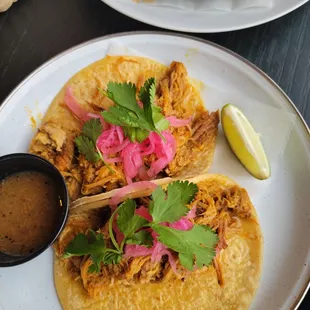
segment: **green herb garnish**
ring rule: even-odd
[[[193,270],[194,266],[194,262],[201,269],[203,265],[207,266],[211,263],[213,258],[215,255],[215,250],[214,248],[218,240],[217,236],[209,227],[195,224],[191,230],[182,231],[178,230],[168,227],[156,224],[151,226],[159,235],[158,239],[169,248],[179,253],[180,262],[185,268],[189,270]]]
[[[100,91],[114,102],[115,106],[110,107],[108,111],[104,111],[101,113],[106,122],[123,127],[124,132],[132,142],[141,142],[146,139],[151,131],[154,131],[160,134],[160,132],[168,128],[169,123],[161,113],[161,109],[154,105],[155,94],[156,90],[155,82],[155,78],[149,78],[144,84],[144,86],[140,88],[139,95],[139,99],[143,104],[143,109],[137,104],[136,95],[137,90],[135,84],[129,83],[119,83],[109,82],[107,88],[106,92],[98,88]]]
[[[117,225],[120,231],[124,233],[124,239],[121,245],[121,249],[123,248],[122,245],[129,240],[131,244],[144,244],[143,240],[146,241],[148,246],[152,244],[152,239],[150,235],[146,231],[142,231],[136,232],[138,230],[148,223],[146,219],[140,216],[135,214],[136,206],[135,201],[130,199],[124,202],[118,210]]]
[[[101,263],[103,261],[107,264],[116,264],[121,261],[122,255],[116,250],[109,248],[107,248],[102,234],[98,234],[91,230],[90,229],[88,236],[82,234],[78,234],[68,246],[65,251],[64,258],[67,258],[73,256],[80,256],[89,255],[93,263],[88,270],[91,272],[99,272]]]
[[[176,181],[177,182],[170,183],[167,188],[167,194],[159,185],[152,194],[152,200],[149,207],[153,220],[156,223],[167,222],[171,223],[176,221],[187,214],[189,210],[186,206],[194,197],[198,190],[197,185],[193,183]]]
[[[100,151],[96,146],[96,143],[98,138],[102,132],[103,129],[100,120],[97,118],[93,118],[86,122],[85,123],[82,129],[82,133],[80,136],[76,137],[74,141],[77,146],[80,153],[84,155],[87,160],[93,163],[97,163],[100,160],[102,160],[104,164],[108,167],[111,172],[114,173],[110,166],[104,160]]]
[[[149,211],[153,219],[151,222],[136,214],[135,215],[136,205],[134,200],[130,199],[122,203],[113,213],[108,223],[110,236],[113,247],[107,248],[102,234],[93,232],[88,236],[81,234],[75,237],[66,249],[64,257],[89,255],[93,262],[89,270],[90,272],[99,271],[101,263],[106,264],[118,264],[122,258],[125,244],[139,244],[148,247],[152,246],[152,238],[149,233],[145,228],[151,228],[159,235],[158,240],[172,250],[178,253],[181,264],[189,270],[193,270],[195,263],[200,269],[203,265],[207,266],[211,263],[215,253],[214,248],[218,240],[216,233],[206,226],[197,225],[195,224],[191,230],[183,231],[162,225],[163,222],[170,223],[177,221],[183,216],[187,214],[189,210],[186,205],[190,203],[198,191],[198,186],[187,181],[183,182],[177,181],[168,185],[166,193],[159,187],[152,193],[152,200],[149,206]],[[124,234],[124,238],[120,245],[116,242],[112,227],[113,221],[118,213],[116,222],[119,230]]]

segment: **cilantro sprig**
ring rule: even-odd
[[[144,83],[143,87],[140,88],[138,97],[143,104],[142,108],[138,105],[136,97],[137,89],[134,83],[121,83],[109,82],[107,86],[107,91],[105,92],[99,88],[98,89],[115,103],[115,106],[110,107],[108,110],[101,113],[105,121],[111,124],[121,126],[126,134],[132,142],[141,142],[146,139],[151,131],[154,131],[160,134],[160,132],[168,128],[169,123],[161,112],[160,108],[154,105],[156,89],[155,78],[150,78]]]
[[[169,248],[178,253],[181,265],[182,265],[187,269],[192,271],[195,265],[201,269],[203,265],[207,266],[211,263],[215,254],[215,250],[214,248],[218,240],[217,236],[209,227],[195,224],[191,230],[182,231],[178,230],[168,227],[156,224],[151,226],[159,235],[158,240],[164,244]]]
[[[100,160],[102,160],[104,164],[108,167],[111,172],[114,173],[114,170],[107,164],[102,155],[99,149],[97,148],[96,143],[98,138],[102,132],[103,128],[101,123],[98,118],[93,118],[86,122],[85,123],[82,129],[82,135],[78,136],[74,140],[79,152],[84,155],[87,160],[93,163],[97,163]]]
[[[65,251],[63,257],[68,258],[72,256],[80,256],[89,255],[93,263],[89,268],[89,272],[99,272],[100,270],[101,262],[103,261],[107,264],[116,264],[120,262],[122,257],[117,249],[107,248],[102,234],[95,233],[93,230],[90,230],[87,236],[84,234],[78,234],[68,246]]]
[[[189,210],[186,206],[193,199],[196,194],[198,189],[196,184],[187,181],[183,182],[178,181],[170,183],[167,188],[167,194],[161,187],[157,187],[152,194],[152,200],[149,207],[154,223],[168,222],[171,223],[176,221],[187,214]]]
[[[110,238],[113,246],[110,248],[107,247],[102,234],[91,231],[90,236],[80,234],[76,236],[66,249],[64,257],[89,255],[93,263],[88,271],[92,272],[100,270],[101,263],[106,264],[118,264],[122,258],[125,244],[136,244],[152,247],[152,238],[149,232],[150,227],[158,234],[158,240],[178,254],[181,263],[187,270],[193,270],[195,265],[200,268],[207,266],[211,263],[215,255],[215,246],[219,240],[216,233],[206,226],[194,224],[192,230],[181,231],[162,224],[165,223],[172,223],[180,219],[187,214],[189,210],[186,205],[190,203],[198,191],[198,186],[192,183],[176,181],[168,185],[166,193],[161,187],[157,187],[152,195],[152,199],[149,206],[149,211],[153,221],[149,221],[135,213],[136,207],[135,201],[131,199],[125,201],[114,211],[108,223]],[[113,225],[115,218],[118,228],[124,235],[122,242],[118,244],[115,238],[113,230]]]

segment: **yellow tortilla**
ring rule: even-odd
[[[247,202],[250,206],[251,218],[238,218],[237,225],[233,225],[227,229],[226,236],[228,247],[220,252],[219,257],[224,284],[221,288],[219,284],[215,269],[213,265],[198,272],[194,272],[183,281],[177,279],[165,281],[158,283],[137,284],[128,286],[111,284],[109,288],[104,290],[98,298],[89,297],[79,278],[73,279],[67,271],[64,261],[55,256],[54,271],[54,277],[57,294],[64,310],[76,310],[87,309],[91,310],[108,309],[204,309],[247,309],[254,298],[259,282],[261,272],[262,252],[262,234],[255,210],[246,194]],[[191,182],[209,186],[218,186],[222,191],[238,184],[224,176],[218,175],[205,175],[192,179]]]

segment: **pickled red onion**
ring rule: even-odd
[[[190,210],[185,217],[185,218],[190,219],[194,218],[196,217],[196,213],[197,207],[195,206],[191,209]]]
[[[122,144],[124,141],[124,136],[123,129],[119,126],[115,126],[116,128],[117,135],[120,143]]]
[[[98,137],[97,142],[97,146],[102,153],[105,154],[116,154],[116,153],[121,151],[130,143],[129,138],[125,139],[123,131],[121,127],[113,125],[109,125],[109,128],[102,132],[100,136]]]
[[[151,261],[154,262],[158,262],[161,260],[162,256],[166,255],[168,256],[168,260],[174,272],[177,273],[176,263],[176,259],[173,257],[172,253],[168,250],[166,246],[156,240],[154,240],[154,244],[152,248],[148,248],[144,246],[138,245],[131,245],[129,244],[125,246],[124,252],[124,256],[129,258],[130,257],[135,257],[152,255],[151,257]]]
[[[129,143],[122,151],[121,156],[123,159],[124,171],[126,178],[127,183],[130,184],[132,183],[132,178],[134,178],[138,173],[139,169],[143,166],[143,162],[142,157],[140,153],[140,145],[137,143]]]
[[[164,249],[161,253],[162,256],[166,255],[168,256],[168,260],[175,274],[177,274],[177,271],[176,260],[173,256],[171,252],[167,249],[165,251]]]
[[[108,163],[113,163],[122,162],[122,158],[120,157],[116,157],[108,158],[107,156],[103,156],[105,161]]]
[[[81,105],[79,105],[73,95],[72,89],[71,87],[67,87],[65,93],[64,100],[67,106],[72,112],[73,114],[81,120],[85,122],[91,119],[92,117],[88,115],[89,113],[88,111],[84,109]]]
[[[129,244],[125,246],[124,252],[124,256],[127,257],[135,257],[151,255],[153,251],[152,248],[148,248],[144,246],[138,245],[131,245]]]
[[[191,120],[191,118],[185,119],[179,119],[174,116],[170,116],[165,118],[169,121],[170,125],[170,126],[175,127],[180,127],[185,126],[189,124]]]
[[[178,230],[182,230],[184,231],[189,230],[193,228],[193,223],[189,220],[184,217],[181,218],[181,219],[173,223],[170,223],[169,225],[170,227]]]
[[[167,247],[163,244],[160,242],[156,240],[154,240],[154,246],[152,247],[153,251],[152,253],[151,260],[153,262],[159,262],[161,259],[163,255],[162,256],[162,251],[167,250]]]
[[[196,206],[195,206],[191,209],[190,209],[186,216],[180,217],[182,218],[173,223],[169,223],[168,226],[175,229],[180,230],[189,230],[193,228],[193,223],[189,220],[196,216]]]
[[[152,217],[149,212],[147,208],[143,206],[141,206],[137,209],[136,209],[135,213],[140,216],[144,218],[149,221],[152,221]]]
[[[150,168],[148,172],[149,177],[154,177],[162,170],[167,166],[174,157],[176,152],[176,142],[172,134],[168,131],[163,131],[161,134],[165,137],[166,141],[160,138],[158,134],[154,132],[150,133],[150,137],[152,135],[154,136],[152,137],[155,141],[155,153],[157,156],[158,160],[152,162]]]
[[[147,173],[147,171],[145,167],[143,166],[139,168],[138,173],[139,179],[142,181],[146,181],[150,179]]]
[[[153,189],[153,190],[158,186],[154,183],[149,181],[139,181],[141,182],[136,182],[126,186],[116,191],[118,192],[110,199],[109,204],[110,206],[115,207],[122,201],[122,197],[127,194],[138,190]]]
[[[151,261],[155,261],[158,262],[161,260],[162,256],[166,255],[168,256],[168,260],[174,272],[177,273],[176,266],[176,261],[172,254],[165,245],[160,242],[157,240],[158,234],[153,230],[151,234],[153,238],[153,247],[151,248],[153,251],[151,259]]]
[[[148,138],[147,138],[140,144],[141,154],[142,156],[146,156],[152,154],[155,150],[155,141],[152,133],[150,133]]]

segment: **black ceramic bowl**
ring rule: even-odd
[[[0,252],[0,267],[6,267],[18,265],[26,262],[34,258],[46,250],[50,246],[51,246],[56,239],[63,228],[67,219],[69,202],[67,188],[64,180],[60,172],[49,162],[41,157],[25,153],[14,153],[16,154],[11,154],[0,157],[0,180],[11,174],[24,171],[37,171],[45,174],[52,178],[56,187],[56,191],[61,200],[63,208],[58,222],[56,224],[53,232],[46,243],[29,255],[23,256],[14,256],[5,254]],[[1,201],[0,203],[0,210],[1,208]]]

